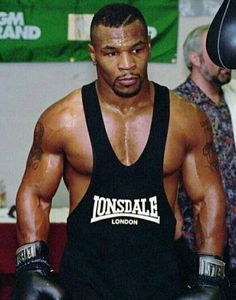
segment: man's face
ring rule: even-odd
[[[140,21],[135,21],[128,25],[117,28],[106,27],[102,25],[100,25],[94,28],[92,45],[90,45],[90,54],[91,58],[97,67],[98,81],[107,87],[112,89],[115,94],[122,97],[131,97],[137,94],[140,90],[143,82],[147,77],[147,65],[150,52],[150,44],[148,36],[146,34],[142,24]]]
[[[206,32],[203,37],[202,44],[202,52],[200,56],[200,71],[203,77],[209,81],[210,81],[219,86],[223,85],[227,83],[231,80],[231,70],[222,68],[214,64],[210,58],[209,57],[206,48],[206,40],[207,32]]]

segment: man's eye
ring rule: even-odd
[[[117,52],[113,51],[115,52],[111,52],[107,53],[107,56],[112,57],[116,56],[117,54]]]
[[[133,54],[137,54],[143,49],[138,48],[132,49],[131,53],[132,52]]]

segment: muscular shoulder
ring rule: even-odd
[[[39,131],[45,148],[54,148],[60,150],[60,148],[63,148],[63,142],[67,134],[75,129],[83,114],[83,110],[81,93],[81,89],[77,89],[58,101],[53,104],[46,109],[41,115],[36,125],[35,130],[35,135]]]
[[[190,101],[186,100],[172,91],[170,93],[170,128],[176,131],[183,136],[187,143],[192,143],[196,142],[203,132],[205,127],[210,128],[211,126],[209,120],[206,114],[195,104]]]
[[[62,118],[68,115],[72,115],[78,111],[81,107],[81,89],[77,89],[72,92],[63,98],[54,103],[45,110],[40,117],[41,120],[47,119],[47,121],[53,121],[53,123],[58,122],[60,123],[61,119]]]

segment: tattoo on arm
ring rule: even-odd
[[[42,139],[42,138],[44,134],[44,128],[43,126],[39,121],[36,125],[34,135],[34,141],[28,157],[27,166],[35,170],[38,168],[42,155],[43,152],[41,147]]]
[[[206,138],[206,142],[202,150],[203,154],[206,158],[208,162],[208,165],[212,171],[218,171],[218,162],[215,148],[214,143],[211,137],[210,133],[212,129],[211,128],[208,121],[205,121],[200,123],[205,133]]]

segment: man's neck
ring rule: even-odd
[[[136,95],[132,96],[123,97],[116,94],[115,93],[111,88],[107,87],[105,87],[98,82],[96,84],[97,92],[100,103],[102,106],[106,107],[115,111],[118,111],[123,114],[127,114],[132,113],[138,110],[140,110],[151,105],[153,105],[154,95],[154,88],[153,84],[149,81],[148,81],[144,83],[143,84],[141,89]]]
[[[190,78],[208,97],[217,105],[219,105],[220,104],[222,100],[221,88],[212,82],[207,80],[203,77],[198,74],[195,74],[193,71],[191,75],[190,74]]]

